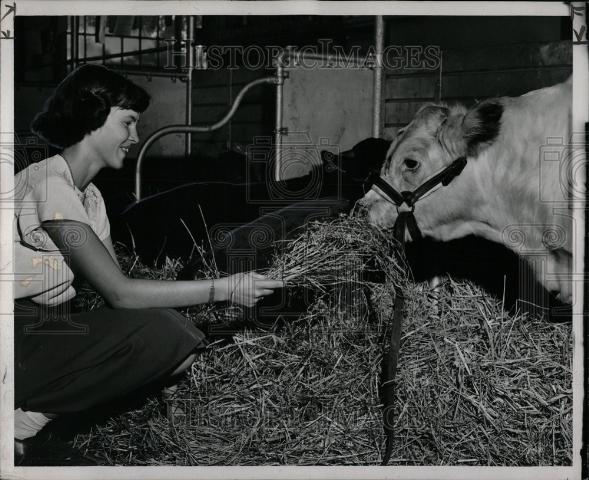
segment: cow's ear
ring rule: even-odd
[[[487,146],[493,142],[499,133],[503,111],[503,105],[497,100],[488,100],[480,103],[468,111],[465,116],[463,122],[463,134],[466,141],[468,154],[474,156]]]
[[[419,124],[421,129],[422,128],[426,130],[424,131],[431,135],[435,135],[436,133],[447,118],[449,113],[449,109],[442,105],[433,105],[427,104],[419,109],[415,116],[412,124]]]

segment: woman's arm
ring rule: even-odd
[[[103,242],[104,245],[118,267],[120,268],[120,264],[117,259],[114,247],[110,236],[108,236]]]
[[[102,242],[87,224],[71,220],[53,220],[44,222],[42,226],[63,254],[74,274],[83,276],[105,299],[108,304],[116,308],[181,307],[204,303],[209,300],[211,280],[178,281],[131,279],[123,274]],[[214,280],[215,301],[231,300],[246,306],[253,306],[260,297],[272,293],[272,289],[283,287],[282,281],[267,280],[263,277],[254,273],[236,275]]]

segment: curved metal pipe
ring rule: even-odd
[[[236,97],[229,111],[221,120],[211,125],[202,126],[182,125],[175,125],[164,127],[156,131],[149,136],[141,148],[137,161],[135,177],[135,191],[136,201],[141,200],[141,170],[144,157],[148,149],[155,141],[164,136],[173,133],[204,133],[216,130],[224,126],[231,118],[234,114],[246,93],[255,86],[263,84],[276,84],[278,80],[274,77],[265,77],[253,81],[244,86]]]

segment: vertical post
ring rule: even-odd
[[[70,49],[71,53],[71,61],[72,71],[76,69],[78,65],[78,40],[79,18],[76,16],[71,16],[71,45]]]
[[[276,64],[276,96],[275,119],[275,130],[274,135],[275,137],[274,152],[275,169],[274,173],[275,181],[280,181],[281,165],[282,143],[282,133],[283,127],[282,122],[283,100],[284,67],[284,52],[277,57]]]
[[[380,15],[375,17],[375,54],[374,79],[374,92],[373,115],[373,137],[378,138],[381,136],[381,115],[383,66],[383,54],[384,32],[384,21],[383,16]]]
[[[2,382],[6,388],[14,383],[14,370],[11,366],[14,359],[14,350],[13,293],[15,276],[14,265],[12,260],[14,235],[13,228],[14,202],[23,192],[15,191],[14,176],[14,90],[13,75],[4,73],[0,78],[0,159],[0,200],[2,204],[0,210],[0,257],[2,261],[0,271],[3,280],[0,284],[0,363],[3,367]],[[0,449],[6,453],[11,448],[14,431],[14,423],[12,417],[14,393],[10,387],[2,390],[0,428],[3,433],[0,437]],[[14,72],[14,38],[6,38],[0,41],[0,71],[5,72]],[[8,1],[0,3],[0,16],[5,15],[2,22],[2,28],[14,33],[14,15],[10,14]],[[5,465],[11,461],[7,460],[0,468],[1,477],[7,469]]]
[[[86,61],[87,55],[87,17],[83,15],[83,39],[84,61]]]
[[[588,2],[575,2],[570,5],[572,20],[573,39],[572,108],[572,126],[573,138],[564,140],[571,143],[568,148],[575,160],[569,167],[568,175],[586,180],[578,182],[569,194],[569,199],[572,203],[575,229],[571,232],[574,236],[572,244],[577,246],[573,252],[572,282],[573,290],[573,336],[574,340],[573,351],[576,356],[573,366],[573,425],[582,425],[582,430],[573,428],[573,452],[578,452],[573,459],[576,473],[583,479],[587,476],[587,459],[589,455],[587,444],[589,437],[589,403],[587,397],[589,382],[587,375],[589,367],[589,330],[587,322],[589,313],[589,282],[586,278],[589,266],[588,237],[589,228],[588,211],[588,199],[586,183],[589,171],[586,166],[589,155],[589,95],[587,91],[589,64],[589,44],[577,38],[580,33],[586,32],[589,25]],[[575,134],[584,130],[585,134],[583,138]]]
[[[194,16],[190,15],[188,18],[188,29],[186,42],[187,46],[186,51],[187,59],[186,66],[187,64],[186,87],[186,125],[190,126],[192,122],[192,79],[194,64]],[[189,157],[191,154],[191,133],[187,133],[185,137],[185,157]]]
[[[142,53],[142,45],[143,23],[143,16],[139,16],[138,39],[138,50]],[[143,61],[143,54],[141,53],[138,56],[139,66],[140,70],[141,69]]]

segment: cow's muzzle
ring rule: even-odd
[[[393,227],[393,231],[394,237],[404,249],[405,241],[405,230],[407,229],[413,241],[421,239],[422,235],[418,227],[414,214],[415,206],[416,202],[439,185],[446,186],[457,176],[461,173],[466,165],[467,161],[467,157],[459,157],[441,171],[429,179],[412,191],[397,191],[385,178],[378,174],[374,174],[369,177],[365,183],[365,187],[373,189],[376,187],[381,191],[384,197],[392,202],[396,207],[398,215]]]

